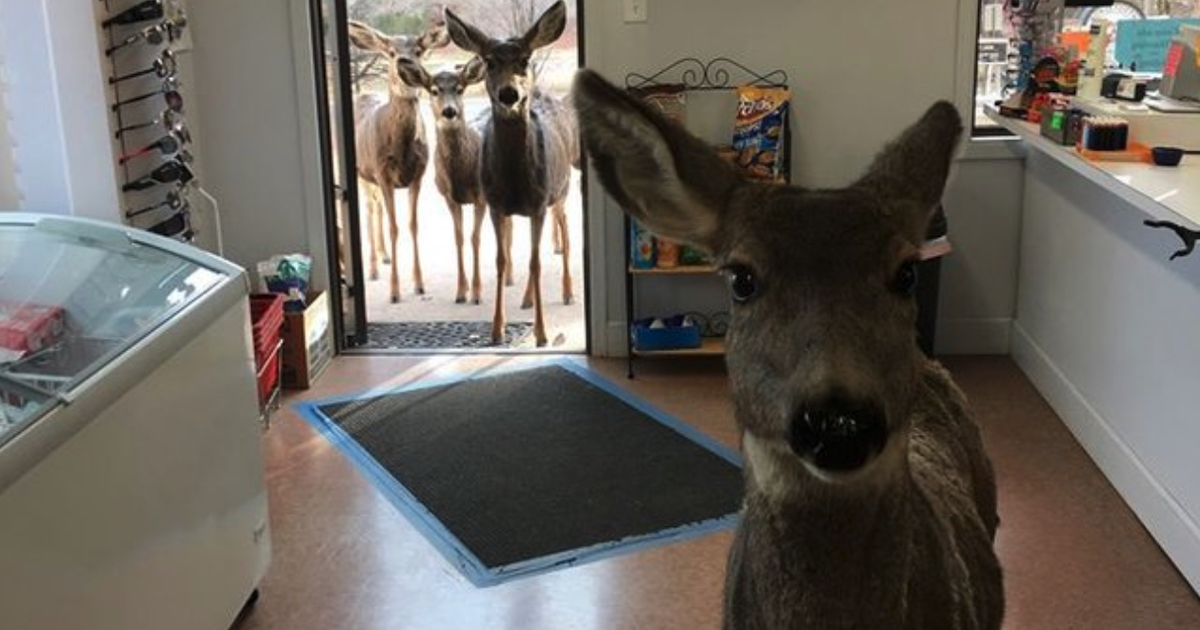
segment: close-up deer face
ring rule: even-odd
[[[905,430],[921,357],[914,338],[917,243],[888,219],[886,203],[856,190],[804,191],[797,188],[755,185],[746,188],[728,209],[717,260],[727,278],[732,302],[726,354],[738,418],[747,436],[747,454],[774,457],[798,456],[811,471],[827,479],[839,479],[864,470],[881,455],[902,456]]]
[[[580,71],[573,92],[586,148],[605,188],[623,208],[656,234],[696,245],[710,252],[728,278],[732,304],[726,351],[737,417],[752,470],[763,474],[799,463],[824,480],[843,481],[898,467],[871,465],[878,461],[899,462],[905,453],[909,411],[916,391],[920,351],[916,343],[916,262],[928,220],[938,204],[962,126],[956,111],[947,103],[936,104],[915,124],[881,152],[865,176],[844,190],[816,190],[746,181],[703,142],[590,71]]]
[[[530,65],[533,52],[554,42],[564,32],[566,21],[566,5],[561,0],[548,9],[524,35],[503,40],[494,39],[475,27],[465,22],[450,10],[446,9],[446,19],[450,38],[456,45],[479,56],[486,67],[485,85],[495,114],[502,116],[522,116],[528,108],[533,82]]]

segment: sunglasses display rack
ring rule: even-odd
[[[181,72],[190,43],[184,0],[94,0],[102,3],[100,22],[108,69],[106,81],[109,87],[115,159],[124,205],[122,213],[125,224],[220,252],[219,231],[215,201],[200,188],[191,152],[193,145],[185,114],[185,96]]]

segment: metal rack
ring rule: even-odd
[[[727,57],[716,57],[707,61],[692,57],[683,57],[650,74],[631,72],[625,76],[625,89],[635,91],[658,87],[679,87],[684,92],[731,92],[748,85],[773,88],[788,88],[788,76],[784,70],[776,69],[763,73],[756,71],[737,61]],[[637,351],[634,346],[633,329],[635,319],[635,279],[644,276],[663,276],[667,275],[690,276],[707,273],[715,275],[716,269],[710,266],[685,266],[672,269],[635,269],[629,264],[632,259],[632,246],[630,237],[631,219],[627,214],[624,218],[624,233],[626,270],[625,277],[625,301],[627,357],[627,377],[634,378],[633,362],[637,356],[679,357],[720,356],[724,354],[723,335],[728,323],[728,313],[720,312],[705,315],[693,311],[684,313],[702,324],[702,342],[700,348],[680,350]],[[790,112],[785,125],[783,151],[790,169],[791,143],[790,125]],[[790,175],[784,171],[785,182],[790,180]]]

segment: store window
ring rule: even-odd
[[[1023,79],[1037,60],[1049,53],[1058,58],[1062,68],[1071,68],[1086,52],[1089,28],[1101,18],[1115,24],[1118,34],[1132,31],[1129,27],[1121,29],[1120,22],[1130,20],[1181,20],[1200,19],[1200,0],[980,0],[977,28],[974,105],[974,137],[1007,135],[1005,131],[984,114],[984,107],[1002,100],[1023,86]],[[1118,41],[1109,44],[1105,57],[1105,67],[1136,71],[1136,64],[1129,68]]]

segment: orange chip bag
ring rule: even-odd
[[[750,178],[782,182],[787,171],[786,139],[788,114],[790,107],[790,90],[784,87],[738,86],[738,104],[733,137],[733,149],[736,155],[736,164]]]

